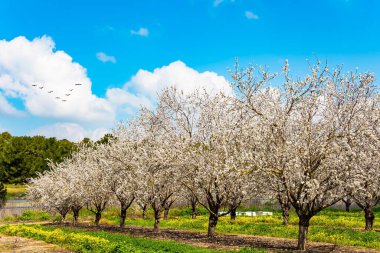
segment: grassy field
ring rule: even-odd
[[[364,222],[363,213],[358,210],[349,213],[333,210],[327,210],[312,218],[308,237],[311,241],[332,243],[340,245],[369,247],[371,248],[380,249],[380,233],[375,231],[368,232],[363,230]],[[296,214],[292,212],[289,226],[282,225],[281,213],[277,212],[272,216],[248,217],[239,217],[235,220],[232,220],[228,217],[222,217],[215,230],[219,233],[227,233],[256,235],[289,238],[297,238],[298,228],[298,222]],[[184,229],[198,231],[207,231],[208,220],[207,216],[200,216],[194,220],[188,217],[177,216],[170,219],[161,221],[161,228]],[[152,226],[153,222],[152,217],[144,220],[140,219],[128,219],[126,225],[148,226]],[[118,217],[110,210],[105,216],[104,221],[116,225],[118,224]],[[380,224],[375,223],[374,229],[380,229]],[[380,213],[378,208],[375,215],[379,217]]]
[[[205,253],[232,252],[196,247],[189,245],[168,240],[157,240],[145,238],[132,237],[123,234],[111,233],[100,231],[84,231],[79,229],[67,228],[56,228],[47,226],[33,225],[19,225],[7,226],[0,226],[0,233],[8,235],[25,237],[40,240],[58,245],[76,252],[84,252],[101,253],[106,252],[119,253],[123,252],[150,253],[156,252],[160,253],[165,252],[190,253]],[[244,253],[262,253],[266,251],[252,249],[243,249],[237,252]]]
[[[380,233],[375,231],[368,232],[363,230],[364,222],[363,213],[359,210],[354,210],[349,213],[343,211],[330,209],[324,211],[312,218],[309,233],[309,240],[319,242],[324,242],[350,246],[359,246],[380,249]],[[289,226],[283,226],[280,212],[274,212],[274,216],[244,217],[238,217],[234,221],[229,219],[229,217],[222,217],[219,222],[217,228],[217,233],[244,234],[288,238],[297,238],[298,227],[296,214],[291,211],[290,222]],[[190,218],[187,209],[175,209],[171,211],[169,220],[161,220],[161,227],[164,228],[189,230],[203,232],[207,232],[208,219],[207,215],[200,215],[195,220]],[[140,218],[137,211],[131,210],[126,221],[126,225],[152,227],[154,223],[151,212],[148,212],[148,217],[144,220]],[[57,216],[50,216],[44,212],[27,211],[20,217],[7,219],[13,221],[42,220],[57,219]],[[118,209],[114,208],[109,208],[104,212],[102,223],[112,224],[116,226],[119,222],[118,213]],[[92,214],[88,211],[84,209],[81,213],[81,219],[88,222],[92,220]],[[374,213],[378,218],[380,215],[380,208],[376,208]],[[375,222],[374,230],[380,230],[380,224]],[[70,220],[72,216],[68,215],[67,219]],[[204,209],[200,213],[205,214]]]
[[[311,219],[311,225],[308,237],[310,241],[331,243],[339,245],[368,247],[375,249],[380,249],[380,229],[380,223],[375,220],[374,231],[368,232],[363,230],[364,224],[364,216],[362,210],[353,210],[348,213],[341,210],[327,209],[322,212]],[[283,225],[280,211],[270,210],[274,212],[274,216],[244,217],[238,217],[234,221],[227,217],[222,217],[219,222],[216,229],[217,233],[228,234],[243,234],[287,238],[296,239],[298,230],[298,219],[294,212],[290,212],[290,223],[287,227]],[[191,219],[191,214],[189,209],[174,209],[170,211],[169,220],[161,220],[161,227],[163,228],[188,230],[200,232],[207,232],[208,218],[206,210],[199,208],[199,216],[195,219]],[[5,217],[2,222],[31,221],[56,221],[60,217],[56,215],[51,215],[42,211],[32,211],[30,210],[17,217]],[[153,227],[154,220],[152,210],[148,210],[147,219],[140,219],[141,214],[139,210],[131,208],[128,212],[128,217],[126,221],[126,225],[140,226],[145,227]],[[102,223],[111,224],[117,226],[119,222],[118,212],[118,208],[108,208],[103,214]],[[14,197],[23,196],[25,190],[25,186],[7,185],[9,197]],[[91,222],[93,219],[93,214],[86,209],[82,209],[80,215],[80,222]],[[63,230],[63,233],[90,233],[89,236],[105,238],[107,235],[100,232],[86,232]],[[380,217],[380,207],[374,209],[375,217]],[[72,215],[68,214],[67,220],[72,219]],[[49,228],[37,228],[45,231]],[[242,208],[242,210],[247,210],[247,208]],[[114,236],[111,236],[111,242]],[[251,208],[248,210],[255,210]],[[148,239],[152,241],[156,240]]]

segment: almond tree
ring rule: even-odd
[[[135,137],[137,142],[138,149],[137,158],[137,163],[139,175],[139,195],[145,195],[142,199],[146,198],[153,209],[155,222],[153,232],[159,232],[161,214],[170,199],[174,197],[179,191],[180,185],[178,179],[181,171],[177,161],[179,155],[180,149],[176,148],[178,141],[175,134],[165,116],[161,111],[151,111],[143,109],[140,116],[134,124],[138,126],[134,129],[139,129],[136,133]]]
[[[182,148],[180,149],[185,150],[187,145],[191,146],[195,139],[194,139],[198,129],[199,118],[201,113],[201,92],[195,91],[189,94],[179,90],[175,87],[170,87],[163,90],[159,96],[158,103],[159,110],[160,110],[164,113],[166,118],[174,127],[174,129],[178,138],[184,140]],[[196,175],[195,171],[191,169],[187,163],[183,163],[182,166],[186,173],[181,179],[183,186],[181,190],[181,194],[186,201],[190,204],[192,212],[192,219],[196,219],[196,208],[198,200],[195,194],[197,186],[194,179]],[[182,161],[186,160],[182,153]]]
[[[77,169],[81,164],[81,160],[79,155],[73,153],[71,157],[58,164],[51,164],[50,167],[55,167],[54,172],[57,176],[56,175],[56,179],[67,186],[62,188],[69,197],[70,207],[73,213],[73,225],[77,225],[80,211],[85,204],[82,194],[83,190],[82,188],[83,184],[81,183],[80,179],[77,175]]]
[[[311,68],[311,74],[302,79],[293,80],[289,74],[287,62],[283,69],[284,82],[280,87],[274,88],[270,87],[269,83],[275,76],[269,74],[264,69],[260,69],[256,75],[255,68],[251,66],[244,70],[236,69],[232,76],[237,93],[238,105],[249,113],[256,127],[255,136],[251,149],[257,167],[274,177],[281,183],[289,201],[295,209],[299,219],[298,250],[306,250],[306,241],[310,219],[317,213],[340,200],[346,193],[347,189],[352,189],[355,185],[357,172],[357,168],[348,165],[348,161],[352,160],[352,152],[347,152],[353,144],[356,134],[365,130],[355,123],[365,118],[365,110],[367,102],[372,99],[373,91],[373,76],[369,74],[362,74],[350,73],[343,75],[339,69],[330,72],[327,67],[321,69],[319,64]]]
[[[350,163],[351,166],[357,166],[360,170],[360,174],[361,178],[357,184],[361,184],[353,190],[352,197],[357,205],[364,211],[365,221],[365,230],[372,230],[375,217],[372,209],[378,204],[380,203],[380,169],[379,165],[380,159],[380,108],[378,102],[371,105],[369,103],[367,109],[371,110],[373,115],[367,114],[366,120],[358,122],[358,124],[363,125],[363,124],[368,125],[368,130],[361,133],[361,138],[356,138],[357,145],[353,148],[354,158],[354,164]],[[372,111],[371,107],[376,108]]]
[[[88,210],[92,212],[95,216],[94,224],[98,227],[103,212],[108,204],[112,203],[114,199],[113,193],[109,184],[108,178],[106,176],[107,169],[106,171],[107,166],[102,159],[103,152],[102,145],[91,145],[81,148],[78,152],[81,156],[81,165],[77,169],[77,174],[79,181],[82,185],[82,196]]]
[[[249,169],[249,160],[243,147],[242,131],[239,114],[235,109],[229,98],[222,94],[210,95],[204,92],[196,95],[195,105],[199,107],[199,115],[195,127],[197,131],[192,138],[186,140],[185,151],[185,163],[188,167],[187,172],[183,178],[182,183],[196,196],[199,203],[208,210],[209,214],[208,236],[213,238],[219,217],[229,214],[239,204],[246,193],[249,186],[248,182],[248,177],[245,171]],[[229,209],[222,213],[221,210],[225,206]],[[195,180],[195,189],[191,182]]]
[[[120,126],[114,134],[118,138],[113,138],[107,143],[102,145],[97,148],[101,155],[100,155],[104,170],[104,176],[111,190],[120,204],[120,226],[122,229],[125,225],[125,221],[128,209],[132,204],[135,199],[138,186],[137,173],[136,171],[137,167],[135,162],[136,150],[136,146],[134,142],[127,138],[123,131],[125,130]]]
[[[48,171],[43,174],[40,174],[38,178],[32,179],[31,178],[30,183],[27,188],[27,194],[28,198],[32,200],[33,204],[41,208],[46,211],[55,213],[58,212],[61,216],[60,222],[64,221],[68,212],[70,211],[71,205],[69,192],[66,184],[59,175],[59,173],[55,173],[55,171]]]

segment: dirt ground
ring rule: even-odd
[[[88,231],[95,230],[104,230],[110,232],[128,234],[134,236],[145,237],[164,240],[174,240],[180,242],[189,244],[200,247],[229,250],[237,250],[243,247],[253,247],[257,249],[264,249],[270,252],[296,252],[296,240],[270,237],[246,235],[225,235],[219,234],[213,239],[208,238],[205,233],[179,230],[162,229],[160,233],[153,233],[152,229],[144,227],[134,227],[130,226],[123,229],[108,225],[103,225],[99,228],[95,227],[91,225],[81,224],[80,228]],[[312,253],[343,252],[361,253],[370,252],[380,252],[380,251],[359,247],[342,246],[326,243],[308,242],[308,249],[306,252]],[[70,224],[60,225],[63,226],[72,227]]]
[[[61,253],[67,253],[72,252],[64,249],[59,246],[53,244],[49,244],[42,241],[34,240],[26,238],[14,236],[8,236],[0,235],[0,252],[5,253]]]

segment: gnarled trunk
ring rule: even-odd
[[[169,208],[166,208],[165,206],[164,213],[164,220],[168,220]]]
[[[216,214],[212,213],[211,212],[209,216],[208,233],[208,237],[214,237],[215,233],[215,231],[218,221],[218,216],[216,211]]]
[[[373,229],[373,225],[375,217],[373,211],[371,207],[368,207],[364,209],[365,215],[365,220],[366,224],[364,229],[369,231]]]
[[[61,223],[65,221],[67,213],[69,212],[70,208],[64,208],[60,210],[59,209],[59,213],[61,217],[60,218],[59,223]]]
[[[73,208],[72,206],[73,216],[73,224],[75,227],[78,223],[80,209],[83,207],[79,206],[74,206]]]
[[[174,198],[170,198],[169,196],[169,198],[165,200],[163,204],[164,210],[164,220],[167,220],[168,219],[169,211],[171,207],[175,201],[175,199]]]
[[[63,213],[60,213],[61,217],[59,221],[59,223],[60,223],[64,222],[66,218],[67,212]]]
[[[146,217],[147,209],[147,205],[145,205],[147,204],[143,205],[142,210],[142,219],[145,219]]]
[[[101,217],[101,212],[96,212],[95,215],[95,221],[94,222],[96,226],[99,226],[99,224]]]
[[[343,203],[344,201],[345,206],[345,210],[346,212],[350,212],[350,207],[352,203],[351,198],[345,198],[347,199],[342,199]]]
[[[192,219],[196,219],[197,214],[196,211],[196,201],[191,201],[191,205],[192,215]]]
[[[289,221],[289,211],[291,206],[286,195],[285,196],[280,194],[278,194],[277,198],[281,207],[282,212],[283,224],[284,225],[288,225]]]
[[[130,198],[132,199],[127,200],[119,199],[120,203],[120,228],[124,228],[125,226],[125,222],[127,214],[127,211],[128,209],[131,205],[134,200],[134,197]]]
[[[304,250],[306,249],[307,233],[308,235],[309,222],[311,217],[306,215],[304,216],[299,216],[299,225],[298,240],[297,249],[300,250]]]
[[[160,226],[161,210],[160,208],[154,208],[154,219],[155,219],[153,232],[155,232],[155,233],[159,232]]]
[[[128,208],[122,206],[120,210],[120,228],[124,228],[125,226],[125,222],[127,214],[127,210]]]
[[[230,214],[230,218],[231,220],[235,220],[236,218],[236,212],[237,208],[232,208]]]
[[[290,205],[288,204],[283,206],[282,207],[282,211],[283,225],[288,225],[289,223],[289,215]]]

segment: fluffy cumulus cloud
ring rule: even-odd
[[[99,97],[92,93],[91,86],[91,81],[88,77],[85,68],[73,61],[72,57],[63,51],[56,50],[54,42],[50,37],[44,36],[30,40],[23,37],[18,37],[10,41],[0,40],[0,117],[12,118],[25,117],[38,120],[42,126],[37,129],[29,129],[25,125],[25,134],[38,134],[77,141],[87,137],[98,139],[111,129],[117,120],[125,120],[134,116],[141,105],[152,109],[156,102],[157,93],[166,87],[174,86],[185,92],[191,92],[199,88],[205,89],[211,92],[223,91],[230,94],[232,90],[227,80],[222,76],[210,71],[200,72],[179,61],[157,68],[152,71],[140,70],[122,87],[108,89],[104,98]],[[107,55],[99,56],[104,60],[110,60]],[[49,125],[43,125],[47,122],[53,122]]]
[[[204,89],[210,92],[217,92],[222,91],[226,93],[232,93],[232,88],[226,79],[222,76],[217,75],[215,72],[206,71],[201,73],[189,67],[184,63],[180,61],[176,61],[166,66],[154,69],[152,72],[145,70],[140,70],[125,84],[123,88],[113,88],[107,90],[107,99],[120,110],[123,110],[128,113],[133,112],[141,106],[153,107],[156,99],[157,93],[166,87],[175,86],[186,93],[192,92],[196,89]]]
[[[129,32],[133,35],[135,35],[144,37],[148,37],[149,33],[149,30],[146,28],[143,27],[139,28],[139,30],[132,30]]]
[[[92,130],[86,129],[80,125],[75,123],[55,123],[55,124],[43,126],[35,130],[30,133],[32,135],[42,135],[48,137],[55,137],[59,139],[67,139],[71,141],[77,142],[82,140],[86,137],[96,141],[106,134],[110,132],[107,128],[99,128]]]
[[[8,114],[20,114],[19,110],[12,108],[8,102],[11,99],[18,99],[23,101],[25,112],[37,117],[64,119],[70,121],[102,125],[107,124],[112,124],[114,117],[113,109],[107,101],[92,94],[91,87],[91,81],[87,76],[86,69],[76,62],[65,52],[56,50],[54,42],[50,37],[44,36],[30,41],[24,37],[18,37],[10,41],[0,40],[0,90],[2,93],[0,100],[5,109]],[[74,84],[81,84],[80,86]]]
[[[116,63],[116,58],[114,56],[110,56],[106,54],[103,52],[98,52],[96,55],[97,59],[102,62],[107,62]]]

